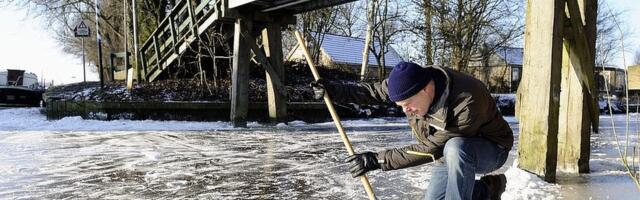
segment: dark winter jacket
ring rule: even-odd
[[[454,137],[484,137],[507,149],[511,149],[513,145],[513,134],[511,129],[500,113],[494,100],[482,82],[468,75],[451,69],[434,66],[429,66],[439,73],[445,83],[442,93],[436,101],[431,106],[425,116],[408,116],[409,124],[418,143],[399,148],[385,150],[378,153],[378,159],[383,170],[393,170],[427,163],[434,160],[425,154],[431,154],[437,159],[442,157],[444,145],[450,139]],[[382,104],[389,102],[387,86],[387,80],[378,83],[368,84],[334,85],[328,90],[334,101],[345,103]]]

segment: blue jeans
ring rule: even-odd
[[[443,157],[435,162],[430,183],[427,189],[425,199],[430,200],[436,200],[445,199],[449,200],[466,199],[487,199],[489,195],[486,184],[475,180],[475,175],[487,173],[497,170],[504,164],[508,156],[508,150],[484,138],[478,137],[456,137],[447,141],[444,148]]]

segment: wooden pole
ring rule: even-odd
[[[343,142],[350,156],[355,154],[352,146],[345,132],[340,119],[336,111],[329,96],[326,92],[324,95],[324,101],[329,110],[329,111],[342,139]],[[299,45],[303,51],[306,59],[311,70],[315,80],[319,80],[320,78],[319,74],[317,70],[312,61],[313,61],[308,50],[303,38],[299,31],[295,30],[294,29],[294,33],[298,41]],[[360,179],[367,193],[370,200],[374,200],[376,199],[375,195],[366,175],[361,175]]]

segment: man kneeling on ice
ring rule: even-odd
[[[388,79],[378,83],[370,84],[366,83],[343,85],[320,79],[312,84],[316,97],[321,99],[326,90],[336,102],[347,103],[380,104],[391,101],[402,107],[407,116],[417,143],[400,148],[389,149],[378,152],[366,152],[348,157],[345,162],[350,163],[350,171],[355,178],[372,170],[380,169],[384,171],[405,168],[435,161],[429,185],[426,192],[426,199],[499,199],[505,189],[506,181],[504,174],[494,175],[486,175],[479,180],[475,180],[475,175],[489,173],[498,169],[505,163],[514,140],[512,130],[499,111],[494,100],[482,82],[466,74],[451,69],[434,66],[422,67],[414,63],[402,62],[393,68]]]

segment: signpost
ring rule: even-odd
[[[82,53],[83,73],[84,81],[86,84],[86,74],[85,55],[85,51],[84,38],[90,36],[90,28],[83,22],[85,21],[81,21],[74,29],[74,33],[75,37],[79,37],[81,38],[82,48]]]

